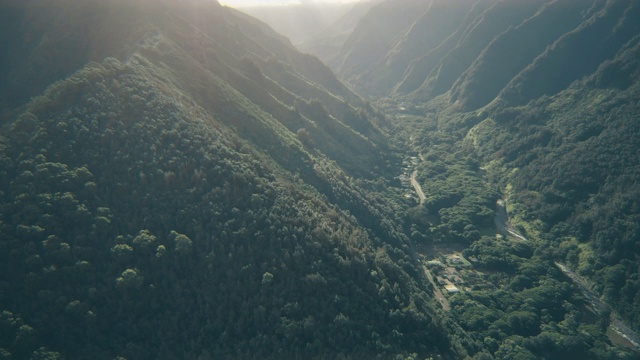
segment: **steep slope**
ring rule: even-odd
[[[2,127],[0,131],[0,316],[0,354],[15,358],[129,358],[133,359],[214,358],[383,358],[412,355],[452,355],[449,339],[425,291],[429,287],[392,215],[400,205],[375,195],[376,188],[365,179],[386,171],[385,144],[380,129],[386,121],[345,87],[317,59],[297,53],[287,42],[256,20],[211,1],[137,1],[79,2],[70,0],[2,2],[0,13],[5,15],[2,58]]]
[[[571,83],[595,71],[602,62],[612,59],[618,51],[640,31],[640,25],[637,20],[640,15],[640,6],[634,2],[614,1],[607,3],[573,31],[569,32],[561,37],[542,53],[507,86],[501,94],[502,98],[515,105],[525,104],[529,101],[544,95],[552,95],[567,87]]]
[[[372,58],[365,59],[367,66],[343,78],[370,96],[387,96],[376,102],[398,126],[394,130],[395,139],[413,152],[413,181],[421,185],[425,198],[423,205],[412,210],[405,224],[414,240],[436,254],[432,269],[446,283],[438,254],[460,250],[474,268],[490,272],[490,282],[449,297],[452,317],[478,341],[470,354],[479,358],[513,358],[636,359],[640,348],[638,232],[638,107],[640,71],[638,3],[625,0],[597,1],[551,1],[472,1],[459,4],[466,10],[442,41],[417,46],[433,35],[416,19],[411,29],[398,26],[394,38]],[[361,30],[378,19],[371,12],[358,26]],[[398,56],[412,42],[410,61]],[[361,45],[373,40],[353,37]],[[397,74],[408,63],[401,79]]]
[[[512,26],[516,26],[529,16],[533,15],[542,4],[549,1],[543,1],[522,2],[504,1],[495,2],[486,9],[473,18],[471,22],[460,27],[460,36],[454,47],[439,59],[435,67],[416,91],[421,98],[431,98],[447,92],[458,79],[495,37]]]
[[[338,19],[342,18],[354,8],[368,6],[369,1],[361,2],[348,2],[344,3],[338,2],[333,3],[315,2],[308,2],[292,3],[284,5],[270,4],[259,6],[254,5],[244,6],[240,4],[236,8],[241,11],[263,21],[276,31],[290,39],[293,44],[298,44],[317,35],[329,27]]]
[[[487,349],[496,359],[525,354],[533,358],[563,358],[568,353],[581,358],[637,358],[640,326],[638,304],[638,189],[638,92],[640,68],[639,46],[638,7],[636,2],[617,0],[588,2],[556,1],[540,3],[500,2],[488,8],[471,16],[477,21],[504,16],[502,32],[492,32],[480,21],[463,36],[456,33],[456,45],[473,38],[475,46],[452,47],[449,52],[442,50],[452,42],[451,37],[425,55],[423,65],[436,65],[434,54],[450,60],[437,70],[436,78],[431,72],[419,87],[399,86],[393,98],[380,101],[400,125],[396,135],[418,154],[417,179],[422,184],[426,198],[423,207],[415,211],[412,238],[426,243],[453,242],[466,248],[463,253],[477,260],[474,266],[490,268],[513,281],[495,280],[501,287],[499,291],[475,292],[455,297],[450,306],[464,328],[494,345]],[[548,291],[547,285],[558,282],[565,285],[575,280],[586,299],[603,299],[582,306],[576,296],[562,300],[574,305],[545,320],[528,315],[530,327],[504,326],[518,305],[512,301],[531,292]],[[532,266],[564,269],[564,264],[575,271],[569,279],[549,271],[543,277],[530,271]],[[494,214],[487,208],[498,200],[506,200],[506,211],[491,224],[486,220]],[[563,343],[560,338],[574,335],[579,327],[591,335],[570,346],[575,339]],[[541,314],[539,306],[532,303],[517,310]],[[631,341],[615,335],[615,328]],[[552,308],[552,299],[542,307]],[[622,344],[629,349],[615,348]]]
[[[422,99],[443,94],[451,88],[455,82],[494,38],[509,28],[517,26],[525,19],[533,15],[546,1],[532,1],[517,3],[511,1],[483,0],[444,2],[436,1],[422,2],[424,9],[410,9],[421,15],[417,20],[404,16],[403,21],[411,21],[406,28],[390,28],[394,35],[387,35],[395,41],[383,49],[384,53],[366,61],[378,64],[361,70],[363,80],[355,84],[357,89],[368,93],[373,89],[383,89],[387,94],[394,90],[404,93],[416,91]],[[368,19],[363,19],[360,26],[366,30],[366,23],[376,23],[381,21],[382,14],[377,15],[370,13]],[[351,74],[347,77],[342,67],[338,72],[348,81],[358,77]],[[344,46],[356,47],[353,43],[366,43],[366,40],[354,40]],[[393,8],[388,11],[400,18],[401,10]],[[394,19],[387,12],[383,15]],[[348,53],[351,49],[345,48],[343,52]],[[392,2],[387,2],[390,7]]]
[[[479,108],[492,101],[505,86],[551,44],[561,36],[579,26],[585,19],[584,14],[592,9],[593,4],[587,1],[579,2],[556,1],[545,4],[537,13],[517,26],[510,28],[496,37],[482,52],[456,82],[452,89],[452,101],[456,101],[464,108]]]
[[[480,5],[471,0],[467,1],[463,0],[450,2],[404,0],[399,2],[386,1],[373,8],[359,23],[335,60],[331,63],[336,72],[359,91],[367,94],[377,91],[376,95],[383,95],[391,90],[401,81],[406,70],[412,60],[418,59],[437,47],[446,40],[461,27],[460,22],[466,23],[475,19],[467,14]],[[388,66],[394,67],[389,71]]]
[[[386,1],[376,5],[361,20],[343,46],[335,60],[330,63],[341,77],[359,91],[368,90],[360,84],[360,78],[370,72],[371,68],[393,48],[403,33],[407,31],[411,26],[428,8],[429,2],[413,0],[403,0],[399,1]],[[369,87],[368,91],[375,91]]]
[[[411,61],[424,54],[424,49],[431,49],[437,47],[457,29],[459,23],[469,11],[467,3],[461,1],[445,2],[435,1],[429,2],[426,10],[411,26],[402,37],[385,56],[383,60],[378,63],[368,71],[367,78],[370,82],[370,86],[379,89],[391,89],[404,74]]]
[[[326,64],[331,64],[335,59],[341,48],[355,28],[362,17],[366,15],[372,7],[383,1],[381,0],[371,0],[367,1],[363,1],[350,4],[350,10],[317,32],[317,33],[301,42],[295,43],[295,46],[302,52],[308,53],[318,57]]]
[[[211,2],[195,2],[192,7],[206,7],[202,11],[182,8],[169,4],[172,8],[160,7],[150,12],[139,14],[146,1],[139,1],[131,5],[117,3],[87,5],[73,2],[52,10],[43,2],[31,2],[15,11],[30,11],[11,20],[22,19],[26,22],[11,28],[24,28],[23,38],[13,39],[25,48],[15,52],[5,52],[3,62],[7,63],[0,91],[8,109],[27,100],[52,82],[72,73],[88,61],[100,61],[108,55],[125,62],[137,49],[141,51],[151,63],[160,68],[169,66],[181,72],[171,80],[173,85],[182,89],[186,94],[212,111],[227,111],[219,104],[205,101],[211,90],[207,89],[207,79],[197,78],[202,70],[225,81],[294,132],[305,127],[315,144],[337,162],[347,159],[340,155],[357,151],[366,154],[348,168],[366,175],[380,159],[379,143],[374,144],[362,136],[375,140],[381,140],[379,132],[358,108],[364,105],[358,96],[346,89],[320,61],[310,56],[300,54],[280,36],[274,33],[263,24],[238,12],[218,6],[221,10],[211,14]],[[309,102],[318,99],[327,110],[300,114],[295,109],[295,103]],[[191,26],[180,27],[176,25],[188,21]],[[76,34],[83,34],[82,40],[77,42]],[[51,36],[54,30],[61,36]],[[120,18],[120,12],[128,14]],[[12,31],[2,33],[11,36]],[[105,15],[97,16],[92,11]]]
[[[496,109],[491,117],[483,121],[472,130],[467,140],[474,143],[477,151],[486,161],[493,163],[494,171],[501,172],[502,185],[509,188],[508,192],[513,203],[512,213],[531,235],[543,239],[543,248],[548,256],[568,263],[591,281],[594,288],[636,331],[640,330],[638,287],[635,279],[638,275],[637,247],[640,242],[637,229],[638,209],[635,203],[638,196],[638,133],[637,115],[640,111],[637,102],[640,80],[639,44],[640,35],[636,35],[613,59],[603,62],[594,73],[552,97],[544,97],[525,106]],[[506,174],[514,168],[518,171]]]
[[[399,80],[394,90],[399,93],[410,93],[418,89],[425,81],[431,72],[433,72],[442,57],[443,57],[454,48],[464,34],[465,29],[472,23],[475,18],[493,4],[491,1],[479,1],[475,2],[469,2],[467,6],[462,6],[462,9],[467,11],[460,23],[457,23],[455,31],[448,35],[446,39],[441,43],[434,47],[422,49],[422,53],[410,62],[403,76]]]
[[[521,2],[493,0],[477,0],[444,2],[434,1],[415,3],[409,1],[398,4],[389,1],[378,6],[385,11],[371,12],[362,20],[342,49],[336,69],[342,78],[363,94],[378,96],[393,96],[423,102],[443,94],[451,104],[462,110],[478,109],[499,98],[513,105],[522,105],[543,95],[552,95],[566,88],[573,82],[595,71],[599,64],[611,57],[638,32],[638,22],[633,20],[638,16],[637,4],[631,2],[595,0],[590,1],[547,0]],[[383,24],[388,22],[385,34],[375,34],[373,24]],[[407,15],[410,11],[421,15]]]

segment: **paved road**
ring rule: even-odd
[[[411,185],[413,186],[419,198],[419,204],[422,206],[426,198],[424,193],[419,183],[416,179],[417,173],[417,169],[416,171],[415,169],[410,178]]]
[[[424,275],[433,286],[433,293],[435,298],[445,311],[450,311],[450,305],[446,297],[442,293],[438,285],[433,281],[433,276],[427,267],[423,264],[421,264],[423,271]],[[421,186],[416,179],[417,174],[417,170],[414,170],[410,178],[410,181],[418,196],[420,205],[424,205],[423,204],[426,198]],[[422,263],[420,258],[414,248],[413,243],[410,243],[413,257],[418,261]]]
[[[592,291],[585,279],[578,274],[574,272],[567,266],[556,261],[555,265],[580,288],[583,294],[587,299],[597,315],[610,314],[610,328],[620,336],[628,341],[631,346],[630,347],[640,351],[640,336],[623,322],[617,315],[613,313],[610,307],[602,301],[596,293]]]
[[[503,199],[498,199],[496,206],[496,213],[495,222],[498,232],[502,233],[504,236],[521,241],[528,241],[518,230],[509,226],[508,216],[506,210],[506,203]]]

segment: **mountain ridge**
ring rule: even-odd
[[[636,3],[622,0],[577,2],[560,0],[535,2],[481,1],[467,3],[469,11],[455,31],[436,47],[419,49],[425,54],[411,61],[403,77],[391,77],[383,91],[376,81],[384,74],[384,68],[361,71],[361,77],[344,78],[355,88],[372,97],[383,96],[377,103],[399,124],[396,137],[419,156],[417,179],[427,189],[425,207],[415,214],[415,237],[428,243],[434,239],[456,239],[467,247],[462,253],[473,257],[486,266],[496,266],[511,275],[520,276],[508,258],[508,246],[519,246],[515,240],[502,245],[500,239],[510,239],[509,234],[500,234],[496,240],[483,234],[481,210],[491,199],[482,200],[493,189],[507,205],[506,212],[512,226],[526,237],[535,251],[525,258],[566,264],[582,277],[617,315],[600,314],[605,328],[619,316],[632,329],[628,338],[637,339],[633,332],[638,330],[637,261],[633,259],[638,242],[635,224],[638,208],[634,205],[637,171],[634,151],[637,135],[637,76],[640,64],[636,55],[640,30],[635,20],[638,8]],[[474,306],[486,306],[484,314],[495,310],[499,305],[487,306],[485,296],[496,296],[494,292],[476,296],[470,295],[451,307],[463,312],[462,323],[475,312],[465,310]],[[519,344],[523,347],[510,355],[527,353],[531,358],[560,357],[564,347],[556,347],[553,354],[525,340]],[[491,351],[493,356],[504,355],[498,348],[506,347],[505,338],[490,331],[483,332],[501,344]],[[475,330],[501,326],[501,320],[489,320]],[[585,357],[606,358],[604,354],[586,354],[586,345],[579,349]],[[386,54],[366,61],[382,64]],[[475,47],[458,46],[472,39]],[[488,19],[502,17],[499,22],[483,23]],[[406,37],[406,30],[401,30],[395,38]],[[637,345],[622,342],[635,352]]]
[[[389,27],[388,39],[395,39],[380,48],[377,53],[366,58],[349,60],[353,64],[360,62],[360,69],[352,68],[343,61],[355,55],[354,49],[368,41],[365,35],[360,41],[355,34],[373,32],[366,30],[369,25],[382,21],[379,14],[369,13],[356,29],[339,56],[342,60],[332,65],[338,74],[360,92],[369,96],[390,96],[423,102],[443,94],[454,105],[465,111],[480,109],[495,99],[501,99],[515,105],[521,105],[542,95],[551,95],[565,88],[572,82],[596,70],[598,64],[612,57],[638,31],[631,19],[637,10],[634,4],[618,1],[611,2],[601,1],[578,2],[545,0],[516,4],[511,1],[460,1],[451,5],[456,12],[447,12],[444,5],[437,1],[421,3],[425,10],[416,11],[409,0],[386,12],[392,15],[410,9],[419,14],[411,18],[408,25]],[[430,16],[449,23],[450,28],[443,34],[428,30],[435,22],[418,20]],[[579,60],[570,56],[593,57],[579,66],[569,66]],[[594,43],[577,44],[580,38],[588,39],[601,38]],[[512,59],[506,52],[513,51],[514,47],[522,47]],[[425,37],[412,36],[412,31],[418,34],[429,34]],[[546,66],[535,75],[535,68]],[[544,33],[538,34],[539,28],[544,28]],[[558,76],[557,82],[548,76]],[[397,58],[404,52],[405,59]],[[572,69],[563,72],[562,68]]]
[[[30,0],[0,3],[0,43],[10,51],[0,52],[0,313],[0,356],[11,358],[202,358],[237,358],[636,359],[638,346],[620,340],[617,315],[629,325],[630,340],[640,324],[638,266],[638,123],[640,27],[634,20],[640,7],[628,0],[540,0],[525,3],[512,0],[384,1],[369,10],[344,46],[336,65],[348,87],[318,58],[298,52],[289,41],[260,21],[216,2],[153,0],[92,2]],[[593,310],[583,287],[590,285],[606,305]],[[363,100],[349,85],[370,98]]]
[[[0,263],[1,354],[18,358],[186,358],[378,357],[453,354],[445,327],[426,292],[426,281],[419,271],[393,214],[407,205],[390,196],[377,197],[376,184],[396,168],[383,132],[387,119],[347,88],[318,59],[296,52],[290,43],[257,20],[213,2],[178,3],[171,1],[52,2],[38,0],[0,5],[14,8],[11,35],[23,42],[22,51],[3,51],[2,102],[5,117],[1,128]],[[118,26],[112,37],[102,29]]]

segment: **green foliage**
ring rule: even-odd
[[[30,359],[33,360],[57,360],[62,359],[60,353],[46,350],[44,347],[42,347],[32,353]]]
[[[189,237],[183,234],[180,234],[172,230],[170,234],[170,238],[173,238],[175,245],[175,251],[182,255],[187,255],[191,254],[193,242]],[[158,253],[163,253],[167,250],[158,248]],[[159,245],[162,246],[164,245]]]
[[[485,230],[494,226],[495,206],[498,194],[490,183],[484,179],[478,161],[472,154],[451,147],[457,136],[447,132],[431,131],[434,119],[403,124],[403,128],[398,128],[396,136],[402,139],[407,136],[414,137],[419,133],[421,139],[416,142],[414,150],[419,156],[417,178],[426,196],[422,209],[414,210],[411,218],[416,226],[415,230],[405,229],[409,233],[416,230],[425,235],[429,241],[442,240],[458,242],[467,244],[479,239]]]
[[[71,358],[253,358],[347,357],[380,358],[451,353],[448,337],[434,310],[398,222],[397,201],[388,201],[369,179],[350,176],[361,172],[356,167],[344,169],[339,165],[354,163],[375,179],[389,166],[374,149],[385,149],[378,126],[385,125],[372,109],[357,110],[358,97],[343,88],[341,94],[328,94],[286,63],[287,78],[318,100],[300,100],[325,114],[308,114],[304,127],[310,131],[339,132],[328,146],[354,146],[353,151],[333,156],[303,146],[290,129],[281,124],[276,100],[292,104],[293,97],[275,82],[270,85],[274,95],[262,98],[251,81],[270,81],[257,75],[257,67],[266,74],[264,59],[254,57],[244,64],[246,75],[216,68],[224,63],[212,60],[207,71],[175,43],[192,44],[192,39],[178,42],[188,33],[163,17],[177,13],[159,11],[163,32],[146,44],[125,63],[112,58],[85,67],[32,100],[1,130],[0,149],[2,191],[0,195],[0,307],[30,317],[29,327],[11,326],[9,342],[0,346],[17,359],[32,356]],[[233,54],[216,47],[216,54],[235,65]],[[237,35],[252,51],[267,54],[254,43]],[[245,51],[239,46],[220,40],[236,53]],[[251,23],[239,21],[239,27],[256,30]],[[361,163],[360,151],[370,155]],[[362,134],[378,136],[377,143]]]
[[[148,231],[150,230],[141,230],[137,236],[132,240],[132,244],[137,247],[143,248],[147,248],[151,246],[156,242],[157,238]]]
[[[274,275],[269,272],[265,272],[262,277],[262,283],[263,285],[271,283],[273,281]]]
[[[144,281],[144,277],[140,273],[139,269],[127,269],[122,272],[121,276],[116,279],[116,287],[124,289],[136,289],[141,287]]]
[[[262,24],[218,3],[122,2],[76,2],[63,0],[51,6],[28,2],[0,12],[1,42],[13,46],[0,57],[0,117],[0,357],[44,359],[75,358],[432,358],[517,359],[548,358],[587,359],[634,358],[633,352],[614,347],[604,334],[607,319],[585,319],[587,302],[553,264],[557,260],[569,263],[592,282],[595,290],[636,328],[640,322],[638,248],[638,135],[637,4],[613,1],[591,5],[541,1],[511,8],[509,2],[466,4],[454,10],[438,3],[427,9],[425,1],[383,2],[369,16],[385,16],[378,56],[393,48],[384,62],[367,52],[367,61],[345,71],[357,87],[369,82],[402,91],[419,90],[408,98],[446,94],[427,103],[380,102],[393,118],[394,145],[418,156],[417,176],[428,198],[417,208],[389,176],[400,167],[385,135],[392,122],[341,84],[319,60],[299,53]],[[465,244],[467,255],[496,290],[472,289],[449,297],[451,312],[438,314],[414,248],[405,232],[415,241]],[[507,196],[511,221],[527,234],[529,243],[495,237],[495,202]],[[558,12],[571,14],[571,20],[535,32]],[[368,48],[367,34],[358,33],[344,51]],[[516,43],[524,56],[512,62],[499,54]],[[588,49],[596,54],[577,66],[566,66]],[[361,76],[370,65],[389,69],[368,79]],[[455,112],[489,103],[499,92],[500,98],[478,113]],[[418,32],[440,21],[442,30],[425,37]],[[592,18],[550,46],[546,46],[582,19]],[[400,23],[386,13],[404,13]],[[351,51],[346,66],[362,54]],[[532,33],[541,35],[535,42],[525,41]],[[563,91],[552,98],[540,95]]]
[[[485,123],[486,129],[479,129],[478,149],[486,158],[503,162],[506,170],[518,167],[518,171],[504,175],[512,189],[513,216],[528,226],[530,233],[542,235],[544,251],[549,257],[566,261],[594,282],[594,287],[611,304],[637,327],[638,319],[635,310],[635,279],[638,269],[632,254],[636,253],[638,212],[633,199],[637,198],[636,174],[634,170],[637,162],[637,123],[633,114],[638,111],[637,104],[623,103],[623,99],[638,91],[632,87],[623,92],[589,88],[590,80],[553,99],[542,99],[525,107],[511,110],[510,125],[504,126]],[[517,155],[503,158],[501,153],[493,153],[493,148],[499,144],[504,149]],[[540,128],[547,133],[542,142],[536,134]],[[497,129],[498,135],[493,134],[489,141],[487,129]]]
[[[415,116],[398,113],[392,100],[380,104],[402,121],[396,129],[397,142],[410,144],[412,151],[419,154],[418,175],[427,197],[424,208],[411,211],[405,227],[419,241],[437,240],[441,243],[464,240],[468,245],[463,254],[478,268],[489,273],[486,278],[498,289],[490,292],[476,289],[450,296],[453,317],[461,328],[452,327],[454,348],[463,348],[470,357],[599,359],[636,356],[632,350],[614,346],[605,333],[609,319],[607,310],[596,316],[590,313],[581,294],[553,265],[553,261],[568,262],[590,280],[593,287],[633,328],[637,328],[637,293],[636,224],[637,173],[637,122],[633,120],[639,110],[634,100],[638,93],[637,82],[626,82],[624,88],[598,88],[596,84],[604,84],[603,73],[607,66],[624,66],[630,75],[639,64],[629,55],[638,49],[635,40],[614,60],[600,68],[596,73],[554,97],[543,97],[521,107],[508,107],[500,101],[478,113],[457,113],[447,109],[446,99],[436,99],[421,107],[427,115]],[[527,236],[528,242],[495,235],[493,206],[499,197],[509,198],[507,212],[511,223]]]

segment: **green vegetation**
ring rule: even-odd
[[[59,82],[33,101],[3,130],[2,155],[1,281],[3,288],[1,302],[9,317],[23,317],[6,334],[16,334],[1,348],[19,358],[46,348],[72,358],[109,358],[242,357],[353,356],[382,357],[414,353],[425,354],[448,353],[448,340],[431,307],[424,281],[414,268],[402,234],[395,231],[386,209],[360,190],[330,160],[308,156],[293,134],[280,132],[283,145],[307,158],[308,176],[290,172],[260,149],[236,136],[233,129],[212,121],[200,107],[179,102],[148,79],[140,62],[126,65],[112,59],[87,67],[69,79]],[[20,325],[33,330],[32,340],[22,346]],[[319,191],[302,179],[318,179]],[[257,110],[251,110],[256,118],[265,117]],[[347,209],[361,209],[355,217]],[[375,230],[361,225],[377,223]]]
[[[539,234],[548,257],[563,260],[593,281],[594,289],[619,311],[636,329],[640,328],[637,307],[638,300],[635,296],[639,290],[633,281],[638,271],[635,256],[638,239],[637,231],[638,213],[634,203],[637,196],[637,129],[636,115],[640,109],[634,104],[624,100],[638,95],[636,85],[625,89],[604,89],[592,87],[608,65],[584,82],[551,99],[543,99],[528,106],[500,112],[494,116],[495,122],[486,122],[477,137],[478,150],[488,159],[498,159],[492,148],[501,143],[502,150],[515,155],[501,159],[504,169],[519,169],[501,178],[510,185],[514,216],[533,233]],[[493,127],[499,127],[502,134],[496,137],[494,131],[489,147],[487,136]]]
[[[550,209],[542,209],[524,219],[520,216],[533,210],[522,204],[518,186],[509,178],[530,177],[524,184],[530,184],[532,174],[524,174],[524,167],[512,172],[511,164],[503,163],[504,155],[490,150],[491,157],[484,158],[483,146],[495,146],[497,129],[486,131],[487,121],[478,122],[477,114],[461,114],[443,111],[436,116],[428,114],[420,116],[398,113],[393,102],[387,100],[380,104],[399,123],[395,133],[399,143],[409,142],[420,158],[417,168],[427,199],[423,207],[410,210],[405,225],[413,240],[432,250],[425,252],[425,261],[442,258],[429,253],[447,254],[445,249],[464,248],[463,255],[471,260],[472,272],[463,264],[454,272],[433,268],[434,281],[441,281],[438,277],[463,276],[452,281],[461,292],[444,292],[451,309],[445,316],[454,323],[450,328],[454,348],[472,358],[522,359],[555,358],[580,359],[635,359],[638,355],[631,350],[613,345],[606,334],[609,323],[608,313],[597,315],[590,310],[588,300],[554,264],[554,260],[564,261],[568,244],[575,247],[573,256],[580,254],[574,243],[563,243],[551,238],[548,228],[540,229],[534,226],[545,223]],[[506,234],[496,237],[495,201],[505,195],[509,196],[511,221],[520,226],[530,240],[524,241]],[[441,104],[436,101],[427,105],[426,110],[437,109]],[[502,189],[510,191],[500,195]],[[503,139],[512,139],[506,134]]]
[[[365,16],[343,48],[341,74],[361,91],[384,96],[369,103],[348,89],[317,58],[297,52],[286,40],[255,19],[214,2],[155,0],[92,2],[33,0],[0,4],[0,41],[7,46],[0,60],[0,359],[331,358],[430,359],[638,359],[638,349],[614,336],[614,326],[633,338],[640,328],[639,199],[640,28],[636,20],[640,5],[622,1],[532,1],[515,7],[511,1],[456,1],[456,5],[418,1],[382,1]],[[424,193],[424,201],[415,201],[416,188]],[[591,49],[595,55],[574,66]]]
[[[39,26],[17,26],[12,33],[29,50],[33,37],[42,39],[27,63],[19,65],[3,51],[3,76],[2,93],[20,88],[19,97],[5,97],[0,142],[0,309],[3,313],[0,351],[5,358],[121,358],[138,359],[177,358],[374,358],[450,356],[450,341],[428,294],[427,281],[418,270],[407,239],[398,225],[403,203],[384,193],[387,175],[397,166],[385,139],[386,118],[341,84],[319,60],[299,53],[264,25],[231,9],[215,5],[129,0],[112,2],[11,3],[16,17],[11,23]],[[86,43],[115,57],[100,58],[100,53],[68,52],[69,62],[59,68],[61,59],[41,49]],[[53,62],[29,88],[33,66]],[[102,14],[94,32],[71,31],[90,23],[96,13]],[[119,23],[122,10],[131,18],[131,23]],[[102,27],[121,26],[113,36]],[[69,20],[49,22],[50,13]],[[62,29],[69,29],[68,37],[56,37]]]
[[[640,330],[638,303],[637,222],[638,134],[637,118],[638,78],[638,30],[626,15],[637,12],[637,6],[615,1],[591,8],[581,16],[596,14],[593,21],[576,20],[576,32],[557,38],[566,24],[551,28],[535,41],[559,41],[536,59],[517,58],[522,64],[512,63],[505,52],[514,47],[506,44],[524,36],[546,18],[560,16],[574,6],[590,5],[556,2],[515,29],[502,34],[488,45],[449,92],[423,103],[416,102],[418,92],[377,102],[395,125],[393,132],[397,146],[409,145],[411,151],[419,155],[418,177],[427,198],[423,207],[410,211],[404,229],[427,249],[426,260],[439,259],[435,254],[460,248],[476,270],[484,274],[495,290],[455,283],[463,291],[447,294],[451,319],[474,340],[466,341],[463,335],[453,335],[453,344],[475,358],[638,358],[637,350],[621,347],[611,334],[616,315],[634,331]],[[507,200],[508,225],[525,236],[517,239],[506,231],[496,237],[495,202],[502,198]],[[597,46],[599,56],[573,67],[580,48]],[[581,286],[576,286],[553,263],[563,263],[576,270]],[[606,305],[591,305],[590,296],[601,297]],[[572,68],[559,78],[554,67]],[[453,276],[458,273],[448,270],[438,273]],[[611,35],[605,31],[617,23]],[[517,66],[527,70],[514,72]],[[637,342],[632,331],[628,335]]]

